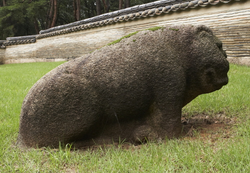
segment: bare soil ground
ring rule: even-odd
[[[195,140],[199,139],[204,141],[207,140],[214,142],[219,139],[224,138],[230,138],[233,134],[232,128],[233,126],[236,122],[236,118],[229,118],[227,117],[223,114],[218,114],[213,117],[207,116],[203,114],[199,114],[192,117],[188,119],[184,117],[182,117],[182,122],[184,126],[183,131],[183,139],[186,140],[186,139],[191,140]]]
[[[185,115],[182,118],[183,130],[182,135],[180,139],[183,140],[201,140],[205,143],[209,143],[212,145],[216,145],[216,142],[220,139],[228,139],[233,136],[233,132],[232,128],[233,126],[236,122],[236,118],[230,118],[226,117],[223,113],[215,115],[212,117],[205,114],[199,114],[195,115],[190,118],[186,118]],[[116,143],[103,146],[99,145],[88,147],[79,148],[79,149],[84,150],[89,149],[93,151],[99,148],[114,147],[119,147],[123,149],[137,149],[141,148],[141,145],[134,145],[130,143],[124,142],[126,143],[118,144]]]

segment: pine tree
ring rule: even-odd
[[[124,8],[154,1],[155,0],[89,0],[27,0],[2,0],[0,3],[0,39],[6,39],[6,37],[16,36],[20,36],[36,34],[41,30],[42,30],[56,26],[70,23],[79,20],[92,17],[100,14],[118,10]]]

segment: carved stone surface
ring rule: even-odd
[[[152,140],[179,137],[182,128],[181,119],[181,108],[200,94],[212,92],[219,89],[228,83],[227,73],[229,69],[226,53],[222,50],[222,44],[208,27],[203,26],[181,25],[179,26],[171,26],[153,31],[148,30],[140,32],[113,45],[104,47],[87,56],[70,61],[54,69],[39,80],[31,89],[24,100],[20,117],[20,126],[18,140],[18,145],[30,147],[40,147],[47,146],[58,147],[59,141],[65,144],[73,142],[78,146],[117,142],[125,140],[132,143],[146,140]]]

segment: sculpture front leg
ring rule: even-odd
[[[161,103],[155,103],[157,102],[153,103],[150,109],[150,115],[148,120],[148,124],[150,124],[156,132],[159,138],[163,139],[168,138],[175,138],[180,136],[182,130],[181,117],[181,109],[182,107],[180,103],[176,102],[168,103],[169,104]]]

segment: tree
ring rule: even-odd
[[[33,23],[34,28],[37,34],[40,30],[47,28],[47,16],[43,14],[47,14],[48,8],[48,1],[46,0],[31,0],[27,2],[26,10],[22,12],[26,15],[27,19],[30,20],[31,23]],[[30,28],[32,27],[31,25]]]
[[[123,7],[123,0],[119,0],[119,9],[122,9]]]
[[[123,7],[126,8],[130,7],[130,0],[119,0],[119,9],[122,9]]]
[[[76,21],[88,18],[105,13],[132,6],[150,2],[155,0],[93,0],[71,0],[73,1],[65,0],[0,0],[0,39],[6,39],[6,37],[17,36],[29,35],[36,34],[41,30],[42,30],[56,26],[70,23]]]
[[[75,21],[76,21],[80,20],[80,0],[73,0],[74,14]]]
[[[6,6],[6,0],[3,0],[3,6]]]
[[[126,8],[130,7],[130,0],[125,0],[124,4],[124,8]]]
[[[104,12],[109,12],[110,10],[110,1],[108,0],[106,0],[106,11]]]
[[[31,32],[34,32],[35,32],[33,29],[33,31],[27,26],[28,25],[30,25],[30,21],[26,16],[23,12],[26,10],[27,4],[25,3],[20,3],[16,0],[11,0],[13,1],[9,1],[5,2],[5,6],[1,7],[0,10],[0,30],[1,34],[0,39],[3,39],[10,36],[19,35],[26,35]],[[28,24],[26,25],[25,27],[25,24]]]
[[[57,18],[57,14],[58,8],[57,0],[52,0],[54,1],[53,6],[53,17],[51,27],[54,27],[56,23]]]
[[[101,1],[100,0],[96,0],[96,14],[99,15],[101,14]]]
[[[56,23],[57,17],[58,13],[57,15],[58,9],[58,1],[56,0],[50,0],[50,5],[49,5],[50,7],[48,12],[47,23],[47,28],[49,28],[54,27]]]

